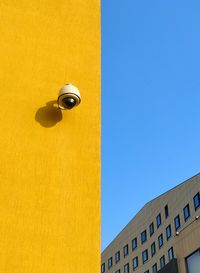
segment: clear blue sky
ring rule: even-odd
[[[194,175],[200,172],[200,1],[168,0],[102,0],[102,250],[108,245],[121,230],[142,207],[148,201]]]

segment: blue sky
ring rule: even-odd
[[[121,230],[142,207],[145,203],[190,177],[200,172],[200,15],[200,1],[152,0],[102,0],[102,250],[108,245]]]

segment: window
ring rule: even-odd
[[[200,263],[200,249],[198,250],[188,257],[186,258],[187,272],[190,273],[199,273]]]
[[[158,242],[159,250],[163,245],[163,235],[161,234],[158,238]]]
[[[195,211],[200,207],[200,195],[198,192],[193,198]]]
[[[153,257],[156,253],[156,246],[154,241],[151,245],[151,256]]]
[[[111,256],[108,260],[108,269],[110,269],[111,268],[113,264],[112,259],[112,258]]]
[[[165,265],[165,256],[163,255],[160,259],[160,269],[162,269]]]
[[[127,256],[129,251],[128,250],[128,245],[129,244],[125,245],[123,249],[124,257],[126,257]]]
[[[115,263],[117,264],[120,260],[120,251],[117,251],[115,254]]]
[[[175,231],[177,231],[181,226],[180,221],[180,217],[178,214],[174,219]]]
[[[135,237],[132,241],[132,250],[135,250],[137,247],[137,237]]]
[[[154,223],[152,222],[149,227],[149,231],[151,237],[152,236],[154,232]]]
[[[183,210],[185,223],[189,218],[190,216],[190,208],[188,203],[184,208]]]
[[[169,262],[174,258],[174,254],[173,247],[171,247],[168,251],[168,258]]]
[[[134,257],[132,261],[133,261],[133,270],[135,270],[138,266],[138,256]]]
[[[149,270],[148,270],[143,273],[149,273]]]
[[[156,218],[157,228],[159,228],[162,222],[161,221],[161,214],[159,214]]]
[[[101,266],[101,273],[104,273],[105,271],[105,264],[104,262]]]
[[[166,237],[168,241],[172,235],[171,230],[171,225],[168,225],[166,229]]]
[[[152,268],[152,273],[157,273],[157,263],[155,263]]]
[[[128,262],[125,266],[124,264],[124,273],[129,273],[129,264]]]
[[[142,256],[143,264],[148,260],[148,250],[147,249],[142,252]]]
[[[115,272],[116,273],[120,273],[120,269]]]
[[[141,234],[141,243],[143,244],[147,239],[147,233],[145,229]]]
[[[169,215],[169,211],[168,206],[167,204],[165,207],[165,218],[167,219]]]

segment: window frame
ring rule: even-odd
[[[156,218],[156,220],[157,230],[162,224],[162,222],[161,213],[159,213]]]
[[[145,249],[142,253],[142,260],[144,265],[149,259],[148,255],[149,257],[148,253],[148,249]]]
[[[132,251],[134,251],[138,246],[137,237],[136,237],[132,239]]]
[[[180,215],[178,214],[174,219],[174,225],[176,233],[181,227],[180,216]],[[177,228],[176,223],[176,219],[178,219],[179,226]]]
[[[195,211],[199,209],[200,207],[200,193],[198,192],[193,198],[194,207]],[[196,206],[196,199],[197,197],[197,202],[198,202]]]
[[[150,238],[154,233],[154,222],[152,222],[149,226],[149,230]]]
[[[165,266],[166,263],[165,263],[165,255],[164,255],[160,258],[160,269],[162,269]],[[162,264],[162,261],[163,261],[163,264]],[[163,266],[162,266],[163,265]]]
[[[124,266],[124,273],[128,273],[129,273],[129,263],[126,263]],[[127,268],[127,272],[126,272],[126,268]]]
[[[139,264],[138,256],[135,256],[132,260],[133,267],[133,271],[134,271],[138,268]],[[136,264],[135,266],[135,262],[136,260]]]
[[[117,264],[120,260],[120,250],[116,252],[115,255],[115,264]]]
[[[110,270],[110,269],[113,265],[113,259],[112,255],[109,259],[108,257],[108,270]]]
[[[164,245],[163,234],[161,233],[158,237],[158,246],[160,250],[163,246]],[[162,242],[162,244],[159,243]],[[161,237],[161,241],[160,239]]]
[[[170,223],[166,228],[166,238],[168,242],[169,240],[172,236],[172,232],[171,225]],[[168,229],[170,231],[168,235]]]
[[[187,222],[191,215],[190,213],[190,209],[189,202],[183,209],[183,214],[185,222]]]
[[[105,262],[101,264],[101,273],[105,273]]]
[[[168,204],[166,204],[164,209],[165,211],[165,218],[166,220],[169,216],[169,209]]]
[[[129,247],[127,243],[123,248],[123,252],[124,258],[129,255]]]
[[[145,230],[141,232],[141,244],[144,244],[147,240],[147,233],[146,228]],[[144,241],[143,238],[143,233],[144,235]]]
[[[174,251],[173,247],[172,247],[168,249],[168,262],[169,262],[174,259]],[[171,255],[170,253],[172,253],[172,256]],[[172,258],[170,259],[171,256]]]
[[[153,257],[156,253],[156,245],[154,241],[151,245],[151,257]],[[152,251],[153,249],[154,251],[155,252]]]
[[[157,263],[155,263],[152,267],[152,273],[157,273],[158,272]],[[156,270],[157,271],[154,271],[154,267]]]

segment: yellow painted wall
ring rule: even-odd
[[[99,272],[100,256],[100,4],[98,0],[3,0],[0,3],[0,96],[1,100],[0,111],[0,273],[94,273]],[[58,91],[66,82],[70,82],[77,86],[81,92],[82,102],[77,108],[69,111],[60,112],[52,102],[56,99]]]

